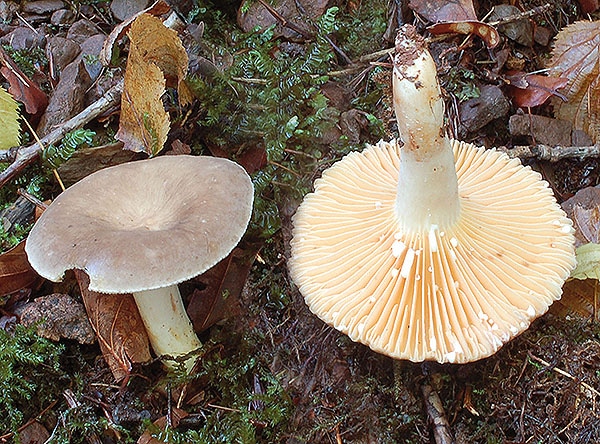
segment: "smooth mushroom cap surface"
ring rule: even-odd
[[[443,230],[434,225],[428,229],[402,232],[395,207],[401,151],[396,143],[382,142],[363,151],[350,154],[330,168],[315,183],[315,191],[306,197],[294,217],[290,273],[311,310],[325,322],[376,351],[392,357],[414,361],[469,362],[491,355],[510,339],[525,330],[532,320],[546,312],[551,303],[560,298],[562,285],[575,265],[572,224],[556,202],[551,191],[538,173],[499,152],[453,141],[461,210],[457,222]]]
[[[26,251],[31,265],[42,276],[53,281],[60,281],[68,269],[82,269],[90,278],[90,290],[105,293],[130,293],[159,288],[185,281],[207,270],[229,254],[244,234],[251,215],[253,196],[253,185],[248,175],[240,165],[226,159],[203,156],[180,156],[160,157],[127,163],[101,170],[79,181],[57,197],[36,223],[27,238]]]

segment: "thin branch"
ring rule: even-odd
[[[75,116],[68,120],[41,139],[43,146],[36,142],[30,146],[19,149],[16,154],[14,162],[5,169],[0,175],[0,187],[3,186],[21,172],[24,168],[37,159],[44,146],[54,144],[61,140],[67,133],[83,126],[91,121],[119,104],[124,83],[120,81],[105,93],[105,95]]]
[[[560,146],[552,147],[547,145],[540,144],[532,146],[516,146],[512,148],[502,147],[496,149],[505,153],[512,158],[522,158],[520,159],[533,158],[554,162],[564,159],[582,159],[590,157],[600,157],[600,145],[576,147],[572,146]]]
[[[600,392],[593,387],[586,383],[582,381],[578,380],[578,378],[563,370],[554,366],[546,361],[532,354],[529,354],[529,357],[533,360],[541,364],[559,374],[579,383],[585,389],[597,396],[600,396]]]

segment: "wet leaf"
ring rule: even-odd
[[[469,21],[477,20],[472,0],[453,0],[449,1],[443,0],[410,0],[409,6],[413,11],[432,22]]]
[[[24,250],[25,241],[22,241],[11,249],[0,255],[0,295],[5,295],[10,294],[25,288],[30,288],[34,286],[38,278],[37,273],[31,268]]]
[[[573,123],[574,129],[584,130],[597,142],[600,130],[600,22],[578,21],[564,28],[558,33],[555,42],[549,69],[552,76],[567,78],[568,82],[562,93],[567,97],[567,102],[555,101],[555,113],[556,117]]]
[[[117,382],[129,377],[132,367],[132,363],[141,363],[148,362],[151,358],[147,334],[132,295],[128,294],[102,294],[88,290],[89,278],[83,271],[75,270],[76,275],[81,291],[83,301],[87,311],[90,322],[97,336],[103,354]]]
[[[557,91],[567,85],[569,79],[561,77],[551,77],[534,74],[529,74],[521,72],[512,72],[505,76],[509,83],[509,94],[512,98],[513,104],[519,107],[533,107],[541,105],[547,101],[552,96],[563,96]]]
[[[48,97],[39,87],[24,74],[12,60],[8,54],[0,47],[0,65],[1,63],[0,73],[5,77],[9,84],[8,92],[18,101],[23,103],[27,112],[32,115],[38,115],[42,113],[48,104]]]
[[[463,34],[467,35],[472,34],[481,38],[485,43],[488,48],[495,48],[500,42],[500,37],[498,31],[492,26],[476,20],[466,20],[462,21],[449,21],[433,25],[427,28],[433,35],[446,34]]]
[[[135,151],[143,151],[152,156],[157,154],[164,146],[170,126],[169,117],[162,104],[162,98],[168,81],[177,88],[180,105],[186,105],[191,99],[191,94],[184,81],[188,64],[188,57],[176,32],[164,26],[161,20],[148,14],[142,14],[132,24],[128,33],[130,40],[130,48],[124,80],[124,90],[122,95],[120,125],[116,137],[124,143],[124,149]]]
[[[14,99],[4,88],[0,87],[0,124],[2,128],[2,132],[0,132],[0,149],[5,150],[19,145],[20,141],[20,130],[18,106],[17,102]]]
[[[205,273],[194,280],[203,284],[204,288],[194,290],[187,308],[188,314],[194,326],[195,331],[200,332],[205,330],[216,323],[233,315],[239,311],[239,298],[247,278],[256,253],[256,251],[243,250],[235,247],[231,254]]]

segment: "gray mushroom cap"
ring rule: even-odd
[[[227,159],[201,156],[165,156],[106,168],[88,176],[59,195],[39,219],[29,234],[25,248],[31,265],[41,276],[53,281],[60,281],[68,269],[83,269],[90,278],[89,290],[105,293],[130,293],[159,288],[180,283],[204,272],[225,257],[237,244],[246,230],[252,210],[253,186],[249,176],[241,166]]]

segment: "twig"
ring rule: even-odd
[[[81,127],[119,104],[121,95],[123,88],[123,82],[120,81],[105,93],[104,96],[70,119],[41,139],[42,144],[46,146],[57,143],[60,140],[69,132]],[[0,188],[22,171],[27,165],[36,160],[43,148],[38,142],[20,149],[16,152],[16,157],[13,163],[0,173]]]
[[[74,392],[70,389],[66,389],[63,391],[63,395],[69,407],[73,409],[81,407],[81,403],[76,399]],[[85,440],[90,444],[102,444],[102,442],[98,436],[94,431],[88,431],[85,435]]]
[[[18,428],[16,432],[21,432],[31,425],[32,423],[36,422],[40,418],[48,411],[52,408],[57,404],[58,400],[54,400],[45,408],[37,415],[29,420],[23,425]],[[14,437],[15,433],[11,432],[0,436],[0,442],[5,442],[13,437]]]
[[[568,158],[574,158],[581,159],[589,157],[600,157],[600,145],[586,146],[577,147],[573,146],[560,146],[552,147],[547,145],[540,144],[532,146],[516,146],[512,148],[502,147],[496,149],[505,153],[512,158],[535,158],[539,160],[545,160],[553,162]]]
[[[591,392],[596,396],[600,396],[600,392],[588,384],[582,381],[578,381],[576,377],[567,372],[552,365],[546,361],[529,353],[529,357],[533,360],[547,367],[555,372],[572,380],[579,382],[580,385]]]
[[[436,444],[454,444],[455,442],[451,432],[450,425],[445,413],[442,402],[438,394],[429,383],[423,383],[422,388],[422,392],[428,417],[433,429],[433,433]]]

